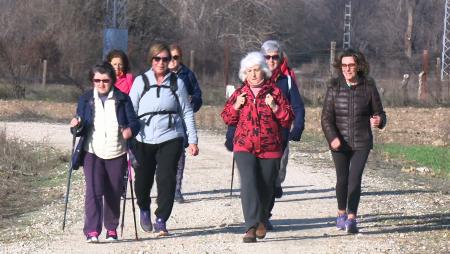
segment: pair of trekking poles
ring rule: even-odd
[[[134,193],[132,180],[131,173],[131,154],[132,153],[128,152],[128,156],[127,165],[128,165],[126,174],[124,177],[124,183],[123,204],[122,213],[121,226],[120,224],[121,230],[121,238],[123,234],[124,221],[125,215],[125,211],[127,196],[127,190],[128,182],[130,186],[132,205],[132,209],[134,222],[135,234],[135,239],[138,240],[137,227],[135,211],[134,197]],[[74,169],[74,167],[72,159],[68,170],[67,183],[65,198],[64,216],[63,219],[62,230],[64,231],[65,228],[67,212],[69,197],[71,182],[72,173]],[[70,129],[73,135],[72,140],[72,148],[71,155],[73,155],[75,150],[76,137],[77,131],[75,127]]]

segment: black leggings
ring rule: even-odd
[[[361,195],[361,183],[363,171],[369,155],[370,150],[359,150],[355,151],[340,151],[338,152],[332,151],[332,155],[336,170],[337,181],[336,186],[336,193],[339,210],[347,210],[347,212],[356,215]]]
[[[139,166],[135,168],[135,191],[138,205],[141,210],[150,210],[150,192],[153,185],[154,177],[156,171],[157,193],[157,202],[158,206],[155,212],[156,217],[161,218],[165,221],[169,218],[172,211],[175,192],[177,167],[178,162],[183,148],[182,146],[183,138],[177,138],[158,144],[149,144],[138,142],[136,142],[136,152],[137,158],[142,158],[139,162]]]

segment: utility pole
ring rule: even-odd
[[[450,27],[450,4],[449,0],[445,0],[445,11],[444,24],[443,43],[442,54],[441,61],[442,59],[441,70],[441,81],[444,81],[445,79],[449,80],[450,68],[450,35],[449,31]]]
[[[117,49],[123,50],[126,54],[128,50],[128,40],[127,19],[126,15],[127,11],[127,6],[128,0],[106,0],[106,10],[105,23],[104,36],[103,55],[104,59],[106,55],[110,50]]]
[[[343,49],[347,49],[350,48],[351,44],[351,0],[348,0],[346,4],[345,5],[344,26],[343,43]]]

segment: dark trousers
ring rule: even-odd
[[[102,229],[102,221],[107,230],[114,230],[119,226],[120,210],[120,201],[123,188],[123,178],[125,174],[127,165],[126,154],[113,159],[102,159],[91,153],[86,153],[84,160],[83,168],[85,177],[86,190],[85,197],[85,222],[83,231],[86,235],[90,232],[94,231],[100,234]]]
[[[274,190],[277,188],[277,187],[281,187],[281,184],[284,180],[286,175],[287,167],[289,156],[289,147],[287,142],[283,147],[283,155],[281,159],[280,157],[280,163],[279,170],[277,170],[276,175],[276,179],[274,187]],[[269,219],[272,215],[271,211],[272,212],[275,202],[276,197],[275,196],[275,191],[274,191],[269,206]],[[283,174],[282,179],[280,179],[280,174]]]
[[[339,210],[347,210],[348,212],[356,215],[357,213],[359,203],[361,194],[361,184],[363,171],[369,155],[370,150],[359,150],[355,151],[340,151],[338,152],[332,151],[332,155],[336,170],[337,181],[336,186],[336,193]]]
[[[186,155],[184,149],[184,147],[178,162],[176,178],[176,192],[181,192],[182,182],[185,167],[185,163]]]
[[[150,192],[154,182],[155,173],[156,173],[157,191],[157,204],[158,206],[155,212],[156,217],[167,221],[172,211],[175,191],[177,166],[182,150],[182,146],[183,138],[177,138],[158,144],[145,144],[147,143],[136,142],[136,154],[139,159],[139,166],[135,168],[135,191],[138,205],[141,210],[150,210],[150,205],[151,201],[150,196]]]
[[[235,152],[234,154],[237,166],[239,170],[241,183],[241,194],[240,194],[246,229],[256,226],[260,222],[264,223],[268,220],[269,212],[269,207],[273,193],[277,173],[280,163],[280,159],[264,159],[255,157],[253,154],[245,152]]]

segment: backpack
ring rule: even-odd
[[[149,79],[145,73],[141,74],[144,84],[144,88],[141,97],[139,98],[139,102],[146,93],[152,88],[157,88],[157,97],[161,96],[160,95],[160,88],[169,88],[175,98],[177,103],[177,111],[168,111],[164,110],[155,112],[149,112],[138,115],[138,119],[142,118],[142,117],[150,115],[145,124],[148,126],[153,116],[160,114],[169,114],[169,128],[171,128],[173,124],[172,114],[177,114],[180,116],[185,135],[184,140],[184,147],[188,147],[187,138],[187,129],[186,125],[184,121],[184,116],[177,92],[178,89],[177,76],[174,72],[170,74],[170,86],[164,85],[150,85]]]

